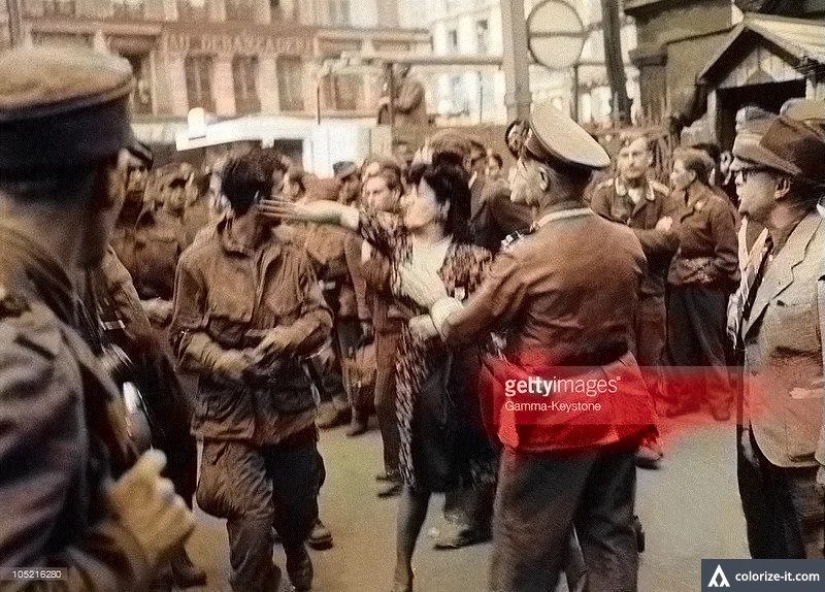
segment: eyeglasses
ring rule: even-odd
[[[753,178],[756,174],[767,172],[770,170],[764,167],[750,167],[748,168],[743,168],[738,170],[733,174],[735,175],[734,179],[743,183],[746,183],[749,179]]]
[[[767,173],[770,169],[763,167],[749,167],[751,168],[740,169],[734,173],[734,181],[738,181],[742,183],[746,183],[755,176],[761,173]]]

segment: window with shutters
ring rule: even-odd
[[[215,108],[212,85],[213,67],[213,59],[209,56],[191,56],[186,58],[185,63],[186,84],[189,108],[201,107],[208,111],[214,112]]]
[[[303,83],[303,64],[301,58],[290,56],[283,56],[278,58],[277,63],[277,73],[280,107],[282,111],[304,111]]]
[[[327,0],[329,23],[332,26],[337,26],[346,27],[351,25],[350,6],[350,0]]]
[[[113,0],[112,4],[113,8],[113,18],[118,19],[142,19],[144,15],[144,0]]]
[[[208,7],[207,0],[177,0],[178,15],[178,19],[184,21],[203,21],[208,19]]]
[[[238,56],[233,59],[232,66],[236,113],[241,114],[257,113],[260,112],[260,100],[257,89],[258,63],[258,58],[251,56]]]
[[[68,17],[74,17],[76,14],[76,4],[75,0],[43,0],[43,15],[49,17],[59,17],[63,18]]]

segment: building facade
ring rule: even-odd
[[[499,0],[419,0],[427,3],[427,10],[422,12],[428,19],[426,26],[432,33],[434,55],[476,55],[503,56],[501,4]],[[434,73],[428,77],[431,94],[430,104],[441,120],[449,124],[506,123],[505,90],[504,75],[497,66],[467,68],[446,73]],[[600,0],[567,0],[577,12],[584,25],[585,42],[580,60],[578,93],[579,119],[584,123],[608,123],[611,118],[611,97],[605,64]],[[530,88],[535,101],[552,101],[560,110],[571,112],[574,99],[574,76],[572,71],[551,71],[533,64],[530,68]],[[638,97],[638,73],[629,60],[629,51],[635,47],[636,33],[632,19],[625,19],[621,33],[629,96]],[[539,0],[525,0],[526,17]],[[423,25],[420,19],[407,24]],[[421,19],[422,11],[415,17]]]
[[[132,105],[136,122],[185,121],[190,109],[200,107],[220,118],[260,114],[310,118],[322,113],[325,117],[348,118],[373,117],[381,90],[380,71],[338,67],[342,52],[358,56],[382,51],[427,53],[431,46],[428,31],[400,28],[396,0],[166,0],[6,0],[19,8],[23,44],[76,43],[119,54],[131,61],[137,81]],[[6,24],[0,44],[9,45],[11,25],[8,4],[0,17]]]

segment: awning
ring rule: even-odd
[[[737,27],[733,29],[728,38],[717,53],[698,77],[700,81],[711,82],[725,75],[725,71],[730,69],[731,64],[736,62],[742,48],[753,44],[754,38],[761,39],[774,49],[785,56],[793,68],[806,68],[812,64],[819,67],[825,67],[825,20],[796,19],[748,13]]]

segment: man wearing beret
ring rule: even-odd
[[[825,223],[815,207],[825,192],[825,135],[813,126],[786,116],[777,117],[763,134],[739,132],[733,148],[735,177],[741,216],[767,227],[767,234],[754,247],[730,313],[744,360],[740,407],[741,424],[738,430],[738,477],[740,494],[746,519],[749,548],[753,558],[823,558],[825,506],[822,487],[825,483],[825,434],[823,430],[823,352],[821,330],[825,316],[825,294],[821,293],[825,270]]]
[[[554,589],[565,562],[569,534],[575,528],[587,563],[588,590],[602,592],[637,590],[638,555],[633,524],[636,479],[634,455],[641,437],[654,419],[653,401],[627,348],[640,284],[647,268],[642,247],[630,229],[595,216],[582,199],[593,170],[609,166],[609,156],[580,126],[548,104],[535,107],[530,121],[531,133],[519,161],[513,197],[531,206],[535,212],[532,233],[502,251],[481,288],[465,305],[446,297],[431,274],[411,266],[400,272],[404,292],[429,309],[433,328],[447,343],[469,342],[500,328],[510,330],[504,351],[509,367],[529,373],[539,367],[578,372],[573,366],[594,367],[602,371],[619,366],[632,370],[634,391],[623,389],[598,399],[607,411],[602,415],[566,420],[563,414],[520,419],[502,405],[492,411],[499,414],[498,437],[504,446],[499,475],[493,531],[491,590],[514,592]]]
[[[122,152],[131,140],[127,105],[133,81],[127,61],[81,49],[40,47],[13,50],[0,55],[0,260],[0,497],[3,505],[0,522],[0,589],[21,589],[27,582],[9,579],[9,570],[21,568],[63,568],[65,579],[52,585],[43,581],[38,589],[99,590],[146,590],[159,566],[178,551],[194,527],[194,519],[170,481],[159,477],[166,460],[160,452],[145,453],[134,465],[119,392],[79,332],[87,315],[70,280],[83,267],[100,264],[125,191]]]

